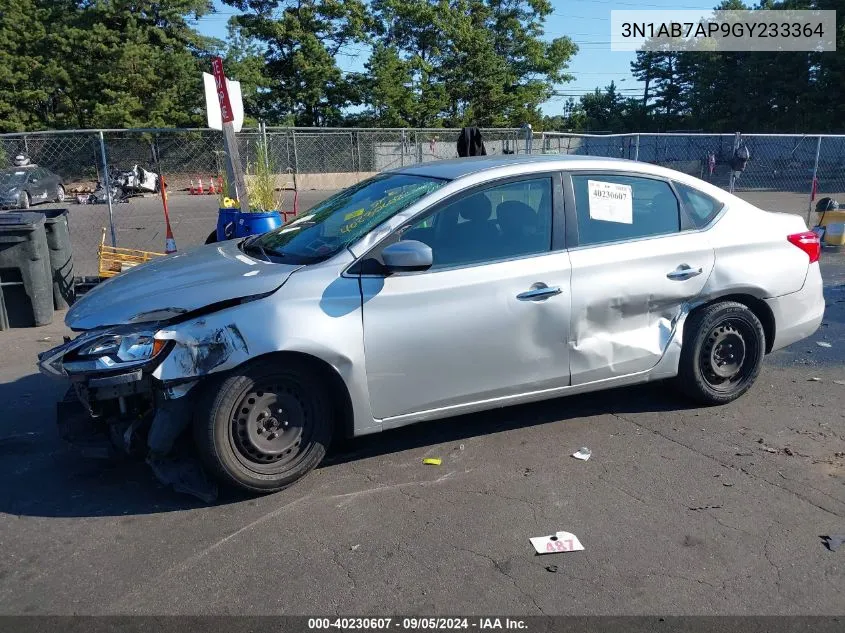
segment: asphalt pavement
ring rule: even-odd
[[[56,344],[65,332],[59,314],[54,326],[0,332],[0,614],[344,614],[367,615],[406,614],[676,614],[841,614],[845,548],[833,553],[823,546],[821,535],[845,532],[845,257],[824,255],[827,307],[825,323],[812,338],[768,357],[756,386],[738,401],[719,408],[693,408],[664,382],[425,423],[339,445],[320,468],[287,491],[255,499],[229,493],[211,507],[159,486],[144,464],[106,465],[81,458],[60,444],[54,426],[54,403],[65,387],[34,372],[35,353]],[[585,551],[537,556],[528,539],[562,530],[576,534]],[[593,451],[586,463],[569,456],[582,445]],[[441,457],[441,466],[423,465],[425,457]]]

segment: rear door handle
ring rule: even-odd
[[[672,280],[686,280],[696,276],[702,274],[703,270],[701,267],[694,269],[684,263],[676,269],[670,272],[665,276]]]
[[[540,301],[559,294],[563,291],[558,287],[550,287],[541,283],[533,285],[531,289],[517,295],[516,298],[523,301]]]

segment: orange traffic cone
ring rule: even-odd
[[[194,182],[192,178],[190,181],[189,191],[189,195],[196,195],[196,192]]]
[[[213,178],[214,177],[210,178],[210,186],[208,192],[208,194],[212,195],[216,195],[217,193],[214,180]]]
[[[200,195],[204,194],[203,183],[201,177],[198,180],[198,185],[197,194]]]

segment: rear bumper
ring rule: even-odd
[[[803,288],[796,292],[766,300],[774,315],[776,335],[771,351],[781,349],[793,343],[808,337],[818,329],[823,319],[825,304],[823,294],[823,284],[818,262],[810,265]]]

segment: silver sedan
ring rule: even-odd
[[[72,307],[65,321],[81,335],[39,357],[43,372],[72,378],[94,424],[127,448],[134,433],[145,438],[150,455],[166,455],[179,435],[192,426],[199,455],[220,481],[256,492],[278,491],[319,465],[334,434],[360,436],[424,420],[667,378],[697,402],[718,405],[740,397],[756,380],[764,355],[814,333],[824,311],[818,240],[799,216],[764,211],[696,178],[646,163],[583,157],[540,157],[490,157],[426,163],[378,175],[333,196],[281,228],[260,236],[206,246],[134,268],[101,285]]]

